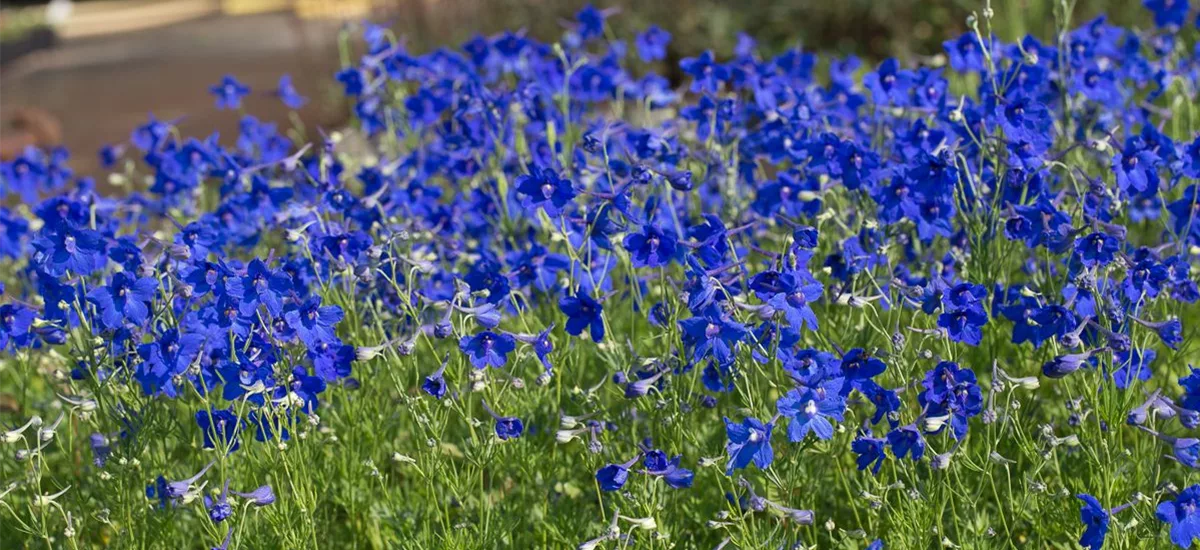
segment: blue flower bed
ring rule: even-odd
[[[821,57],[797,48],[770,58],[744,36],[732,57],[704,52],[679,63],[686,81],[677,89],[658,73],[671,34],[652,26],[627,44],[609,36],[606,11],[586,7],[552,46],[512,32],[418,55],[379,26],[363,26],[360,58],[335,75],[355,116],[352,129],[320,134],[276,127],[241,111],[250,88],[229,76],[211,88],[217,107],[241,118],[240,135],[194,139],[155,117],[99,155],[112,172],[104,186],[71,173],[66,150],[31,151],[0,166],[0,251],[5,285],[1,310],[0,540],[20,548],[931,548],[1191,547],[1200,537],[1200,387],[1196,264],[1200,253],[1197,23],[1185,0],[1147,0],[1149,31],[1127,30],[1096,19],[1047,41],[992,36],[990,10],[922,66]],[[293,109],[307,101],[285,76],[271,93]]]

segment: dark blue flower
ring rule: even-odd
[[[474,335],[464,336],[459,340],[459,349],[467,355],[473,367],[477,369],[483,369],[488,367],[499,368],[506,364],[508,354],[515,349],[515,341],[512,336],[502,333],[496,333],[486,330]]]
[[[595,475],[596,480],[601,489],[605,491],[616,491],[621,489],[628,480],[629,468],[637,461],[639,457],[635,457],[624,464],[609,464],[599,469]]]
[[[840,393],[843,396],[849,395],[850,391],[858,387],[862,382],[867,381],[884,372],[887,366],[883,361],[869,354],[861,348],[855,348],[848,351],[841,360],[840,368],[844,381]]]
[[[283,103],[290,109],[299,109],[307,102],[306,98],[300,95],[294,86],[290,75],[284,73],[280,78],[274,94]]]
[[[924,454],[926,446],[924,438],[915,425],[908,425],[894,429],[887,434],[887,442],[891,446],[893,455],[898,459],[902,459],[908,456],[915,462],[920,461]]]
[[[204,410],[196,411],[195,419],[203,434],[203,447],[207,449],[214,449],[218,442],[229,454],[240,448],[240,420],[232,409]]]
[[[244,85],[231,75],[225,75],[219,83],[210,87],[210,93],[216,97],[216,107],[221,110],[226,109],[231,109],[236,110],[240,108],[242,98],[249,94],[251,90],[248,86]]]
[[[859,471],[871,468],[872,473],[877,475],[882,466],[886,456],[885,450],[887,441],[881,438],[872,438],[869,431],[864,431],[852,442],[851,447],[852,451],[857,455],[856,462]]]
[[[570,180],[561,177],[552,169],[535,167],[531,167],[531,173],[518,177],[516,181],[516,190],[528,207],[535,208],[543,208],[551,218],[557,217],[565,211],[572,202],[576,195]]]
[[[9,350],[11,345],[14,348],[26,347],[33,342],[33,332],[31,331],[36,315],[33,310],[25,306],[10,304],[0,305],[0,350]]]
[[[841,386],[840,380],[834,379],[814,388],[797,388],[791,390],[777,401],[777,408],[780,415],[789,418],[788,437],[791,442],[802,442],[810,432],[815,434],[819,439],[826,440],[833,438],[834,430],[833,421],[841,422],[846,408],[845,400],[838,392]]]
[[[730,457],[726,472],[729,476],[736,470],[745,468],[752,463],[762,470],[768,468],[773,460],[773,450],[770,443],[773,424],[769,423],[765,424],[756,418],[748,417],[740,423],[736,423],[724,417],[728,441],[726,449]]]
[[[570,335],[580,335],[585,329],[590,331],[591,339],[596,343],[600,343],[604,340],[605,330],[604,321],[602,316],[603,308],[601,304],[586,294],[580,294],[573,296],[564,296],[559,301],[559,307],[568,318],[564,328]]]
[[[647,267],[654,268],[667,265],[673,261],[677,260],[681,251],[678,242],[678,235],[672,230],[659,227],[652,223],[644,225],[641,232],[628,234],[623,241],[624,246],[631,254],[634,267]]]
[[[118,272],[113,274],[108,285],[96,288],[88,293],[88,300],[96,306],[99,311],[99,318],[104,328],[115,329],[119,328],[127,322],[140,326],[148,320],[150,303],[154,301],[159,285],[158,281],[150,277],[136,278],[125,272]]]
[[[502,440],[519,438],[523,434],[524,428],[524,423],[518,418],[501,416],[496,413],[488,406],[486,402],[482,402],[483,407],[493,418],[495,422],[494,429],[495,434]]]
[[[1193,485],[1186,488],[1177,495],[1174,500],[1161,502],[1156,509],[1155,516],[1169,526],[1171,542],[1183,549],[1192,548],[1194,542],[1200,538],[1200,485]]]
[[[1155,25],[1159,27],[1165,27],[1172,26],[1178,28],[1186,25],[1186,20],[1189,10],[1189,4],[1188,0],[1143,0],[1143,5],[1153,13]]]
[[[1088,494],[1080,494],[1076,496],[1084,503],[1080,511],[1080,518],[1085,527],[1079,541],[1080,545],[1091,550],[1098,550],[1102,548],[1109,528],[1110,516],[1108,510],[1102,506],[1096,498]]]
[[[737,346],[749,333],[743,325],[715,312],[702,316],[679,321],[683,334],[683,340],[686,347],[692,350],[692,362],[699,363],[711,356],[721,365],[727,365],[733,362]]]
[[[344,315],[342,309],[338,306],[321,306],[320,298],[314,296],[284,312],[284,317],[289,327],[296,332],[302,342],[311,348],[321,343],[334,343],[338,341],[335,331],[335,327],[342,319]]]
[[[639,56],[643,61],[648,62],[660,60],[666,58],[666,50],[671,38],[671,34],[667,31],[662,29],[656,25],[652,25],[635,38],[635,45]]]

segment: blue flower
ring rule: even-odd
[[[486,330],[472,336],[463,336],[459,342],[459,349],[468,356],[473,367],[477,369],[483,369],[488,367],[499,368],[503,367],[507,361],[507,355],[515,349],[515,341],[512,336],[502,333],[496,333]]]
[[[230,453],[240,449],[240,424],[239,419],[232,409],[219,409],[217,410],[200,410],[195,415],[195,419],[203,434],[203,446],[207,449],[215,448],[218,443]]]
[[[661,228],[652,223],[644,225],[640,233],[632,233],[626,236],[623,242],[624,246],[631,254],[634,267],[646,267],[653,268],[665,266],[677,259],[681,251],[678,242],[678,237],[675,232],[669,229]]]
[[[643,61],[648,62],[660,60],[666,58],[666,49],[671,39],[671,34],[667,31],[662,29],[656,25],[652,25],[635,38],[635,46],[639,56]]]
[[[973,346],[978,346],[982,339],[982,328],[988,321],[988,316],[978,304],[963,308],[950,311],[940,314],[937,321],[939,327],[945,329],[951,341],[964,343]]]
[[[105,266],[104,240],[101,234],[92,230],[78,227],[68,222],[63,222],[57,227],[52,227],[48,224],[34,239],[32,243],[35,250],[33,260],[44,272],[56,277],[61,277],[68,273],[79,275],[91,275]]]
[[[601,304],[586,294],[579,294],[574,296],[565,296],[560,299],[559,307],[568,318],[564,329],[570,334],[578,336],[586,329],[590,329],[590,334],[594,343],[602,343],[605,333],[605,328],[602,314],[603,308]]]
[[[342,320],[344,314],[340,306],[321,306],[321,298],[313,296],[284,312],[284,318],[288,325],[308,347],[315,347],[321,343],[333,343],[338,342],[334,327]]]
[[[848,351],[841,360],[840,368],[844,381],[840,393],[843,396],[849,395],[850,391],[860,386],[863,382],[868,381],[885,371],[887,366],[883,361],[870,355],[864,350],[860,348],[855,348]]]
[[[973,370],[962,368],[954,362],[942,361],[933,369],[927,372],[922,384],[924,390],[918,396],[918,401],[928,417],[936,417],[949,416],[954,439],[961,440],[966,435],[968,428],[968,419],[982,412],[982,393]],[[939,433],[945,426],[939,426],[932,433]]]
[[[692,362],[699,363],[711,356],[721,365],[727,365],[733,362],[737,346],[748,334],[747,329],[742,325],[716,312],[710,312],[704,316],[679,321],[683,334],[683,340],[686,347],[692,350]]]
[[[146,322],[149,315],[149,304],[154,301],[159,285],[158,281],[150,277],[136,278],[125,272],[118,272],[113,274],[108,285],[96,288],[88,293],[88,300],[99,309],[99,319],[103,327],[110,329],[118,329],[127,322],[139,326]]]
[[[1116,238],[1105,233],[1094,232],[1084,237],[1076,239],[1074,246],[1074,252],[1079,258],[1082,264],[1086,267],[1104,266],[1112,262],[1119,247],[1119,243]]]
[[[450,357],[448,353],[443,360],[440,367],[436,371],[430,375],[425,377],[422,386],[422,390],[437,399],[442,399],[445,395],[447,391],[447,386],[443,375],[449,361]]]
[[[154,395],[161,392],[170,397],[175,397],[179,391],[174,384],[174,378],[186,372],[199,353],[204,342],[203,336],[196,334],[182,334],[176,329],[166,329],[157,340],[137,347],[142,363],[136,366],[134,375],[141,385],[146,395]]]
[[[885,446],[887,442],[884,438],[872,438],[869,431],[864,431],[852,442],[851,447],[852,451],[857,455],[856,462],[858,470],[862,471],[871,468],[872,473],[876,475],[878,474],[886,457]]]
[[[204,495],[204,502],[205,506],[211,521],[218,524],[233,515],[233,508],[228,502],[228,496],[229,480],[226,480],[223,489],[216,499],[209,495]]]
[[[951,67],[956,71],[961,73],[976,72],[981,73],[987,71],[984,48],[977,34],[968,30],[955,39],[944,42],[943,46],[948,55]]]
[[[902,459],[908,456],[915,462],[920,461],[924,454],[926,446],[924,438],[914,424],[897,428],[888,433],[886,437],[888,444],[891,446],[893,455],[898,459]]]
[[[483,407],[493,418],[495,422],[494,429],[495,434],[502,440],[519,438],[523,433],[524,429],[524,423],[517,417],[508,417],[500,416],[491,409],[486,402],[482,402]]]
[[[770,441],[773,424],[769,423],[765,424],[756,418],[748,417],[740,423],[736,423],[724,417],[728,441],[726,449],[730,457],[726,472],[729,476],[736,470],[745,468],[752,463],[762,470],[768,468],[773,460],[773,451]]]
[[[694,479],[694,472],[688,469],[680,467],[681,456],[677,455],[668,459],[665,452],[658,450],[650,450],[645,455],[643,462],[644,469],[642,473],[653,476],[663,478],[667,485],[675,489],[690,488]]]
[[[291,75],[285,74],[280,77],[274,95],[289,108],[294,110],[299,109],[307,102],[306,98],[300,95],[293,85]]]
[[[210,93],[216,97],[216,106],[218,110],[229,109],[236,110],[240,108],[242,98],[249,94],[251,90],[248,86],[244,85],[231,75],[225,75],[222,79],[220,83],[210,87]]]
[[[1194,542],[1200,538],[1200,485],[1192,485],[1180,492],[1173,501],[1164,501],[1157,506],[1155,516],[1169,526],[1171,542],[1182,549],[1192,548]]]
[[[697,57],[685,58],[680,63],[680,67],[684,73],[692,77],[692,82],[689,89],[692,93],[701,93],[714,94],[718,92],[721,83],[729,79],[729,72],[728,68],[716,62],[714,54],[707,50]]]
[[[1085,527],[1079,541],[1080,545],[1091,550],[1099,550],[1103,546],[1109,527],[1110,518],[1109,511],[1101,505],[1096,498],[1088,494],[1080,494],[1076,497],[1084,502],[1080,512],[1080,518]]]
[[[628,480],[629,469],[641,457],[635,457],[628,462],[621,464],[609,464],[601,468],[596,472],[595,477],[601,489],[605,491],[616,491],[621,489]]]
[[[1062,378],[1074,372],[1086,364],[1097,350],[1093,350],[1077,354],[1067,354],[1056,357],[1043,365],[1042,371],[1044,375],[1050,378]]]
[[[11,345],[13,349],[26,347],[32,343],[34,339],[31,329],[36,317],[35,311],[25,306],[10,304],[0,305],[0,350],[9,350]]]
[[[1143,5],[1153,13],[1155,25],[1159,27],[1165,27],[1172,26],[1178,28],[1186,25],[1186,20],[1189,10],[1189,4],[1188,0],[1143,0]]]
[[[519,176],[516,180],[516,190],[528,207],[535,208],[543,208],[550,217],[554,218],[564,213],[574,200],[576,193],[570,180],[559,176],[553,169],[534,166],[529,174]]]
[[[835,379],[815,388],[797,388],[791,390],[777,401],[777,408],[780,415],[789,418],[788,437],[791,442],[802,442],[810,432],[815,434],[819,439],[828,440],[833,437],[834,427],[831,420],[841,422],[846,406],[844,398],[837,393],[841,386],[840,380]]]

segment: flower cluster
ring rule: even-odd
[[[5,268],[0,343],[26,408],[65,407],[89,443],[96,471],[146,488],[141,507],[96,488],[98,473],[79,474],[68,497],[41,490],[54,430],[16,421],[2,439],[42,458],[0,469],[6,477],[22,471],[29,512],[6,504],[29,541],[48,537],[50,501],[70,530],[92,512],[59,504],[127,507],[103,522],[130,530],[199,508],[214,547],[315,545],[320,522],[352,521],[352,535],[379,547],[422,528],[419,545],[444,546],[461,522],[483,536],[543,546],[613,517],[607,532],[580,547],[686,535],[665,528],[698,502],[711,504],[714,541],[748,547],[819,540],[846,548],[868,533],[882,537],[870,546],[923,547],[1002,536],[1008,542],[1082,530],[1081,546],[1099,549],[1111,534],[1136,541],[1166,530],[1180,548],[1200,540],[1200,488],[1169,485],[1200,465],[1200,369],[1183,369],[1196,352],[1199,290],[1193,269],[1200,254],[1200,145],[1193,108],[1200,85],[1200,56],[1185,1],[1145,3],[1157,28],[1135,32],[1096,18],[1045,43],[1030,35],[1010,44],[988,32],[991,10],[919,67],[888,59],[876,64],[791,49],[771,57],[746,36],[731,57],[708,51],[679,61],[680,87],[658,72],[672,36],[654,25],[635,37],[633,50],[610,36],[607,11],[586,7],[553,46],[514,31],[470,40],[458,50],[412,51],[379,26],[364,25],[361,56],[334,77],[354,113],[352,128],[312,137],[242,113],[234,140],[186,138],[154,116],[100,156],[113,173],[105,187],[71,172],[66,151],[29,151],[0,169],[0,249]],[[269,525],[237,500],[309,525],[290,534],[241,535],[240,521]],[[491,506],[536,513],[550,527],[497,535]],[[217,109],[239,111],[251,88],[229,75],[211,89]],[[754,517],[811,525],[824,516],[825,532],[765,533]],[[346,476],[363,468],[377,481],[353,490],[313,475]],[[286,75],[271,93],[292,109],[307,103]],[[549,513],[543,501],[573,498],[593,484],[598,495]],[[1060,522],[1077,503],[1055,495],[1081,495],[1083,527]],[[1142,519],[1114,530],[1113,518],[1128,507]],[[647,518],[619,516],[615,506],[646,511]],[[53,374],[31,390],[38,369]],[[702,547],[702,531],[683,544]],[[1107,510],[1103,500],[1133,501]]]

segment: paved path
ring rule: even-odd
[[[0,74],[0,120],[7,120],[14,110],[24,106],[45,109],[60,121],[64,143],[73,152],[72,164],[79,173],[95,175],[99,168],[95,153],[102,145],[127,140],[131,129],[143,122],[151,111],[160,119],[184,118],[179,127],[185,135],[205,136],[219,130],[223,142],[230,142],[236,134],[238,116],[231,111],[217,111],[207,89],[228,72],[249,85],[256,93],[244,102],[249,114],[288,125],[287,109],[268,94],[282,73],[290,73],[298,90],[311,100],[299,113],[306,126],[336,127],[344,121],[341,108],[332,103],[337,94],[331,77],[337,66],[337,23],[325,21],[302,21],[287,13],[237,17],[216,16],[166,27],[118,35],[67,41],[55,48],[20,60]]]

